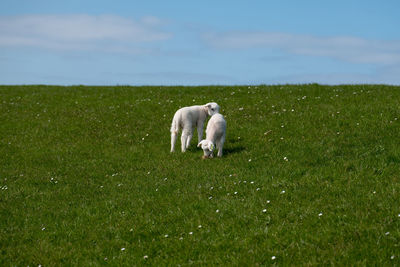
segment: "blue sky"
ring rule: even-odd
[[[304,83],[316,82],[325,84],[368,83],[400,84],[400,0],[364,1],[291,1],[285,0],[265,1],[129,1],[75,0],[63,1],[1,0],[0,5],[0,84],[121,85],[150,85],[269,84]]]

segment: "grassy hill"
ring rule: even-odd
[[[116,87],[0,86],[0,266],[115,265],[256,265],[400,265],[400,258],[400,87],[377,85],[353,85],[325,86],[313,84],[280,86],[138,87]],[[204,160],[195,134],[189,151],[170,153],[170,124],[174,113],[179,107],[212,102],[217,102],[228,123],[224,157]]]

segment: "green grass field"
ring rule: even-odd
[[[400,87],[377,85],[356,85],[327,86],[311,85],[208,87],[114,87],[0,86],[0,266],[7,266],[78,266],[105,265],[118,266],[150,265],[154,266],[219,265],[255,266],[259,265],[300,266],[308,265],[373,266],[400,266],[400,109]],[[228,123],[224,157],[202,160],[202,150],[198,148],[196,133],[188,153],[179,152],[180,142],[178,138],[178,152],[170,153],[170,124],[174,113],[179,107],[216,101]]]

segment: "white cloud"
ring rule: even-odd
[[[228,32],[226,33],[208,33],[203,35],[203,40],[208,44],[215,48],[222,49],[245,49],[258,47],[279,49],[284,52],[296,55],[314,56],[321,57],[328,57],[347,62],[386,65],[400,64],[400,40],[387,41],[379,40],[370,40],[353,37],[343,37],[339,36],[333,37],[320,37],[309,35],[278,33],[256,32]]]
[[[101,15],[97,16],[87,15],[24,15],[22,16],[0,16],[0,46],[20,46],[37,47],[49,49],[82,50],[96,49],[101,50],[129,50],[134,46],[143,43],[167,40],[173,36],[159,29],[163,22],[155,17],[145,17],[137,21],[119,16],[109,15]]]

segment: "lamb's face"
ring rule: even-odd
[[[199,148],[201,145],[201,149],[202,147],[204,153],[203,158],[212,158],[213,156],[213,152],[215,148],[214,144],[210,141],[206,140],[202,140],[198,145]]]
[[[220,108],[218,104],[214,102],[210,103],[208,103],[204,106],[206,106],[208,115],[211,116],[217,113],[219,113]]]

